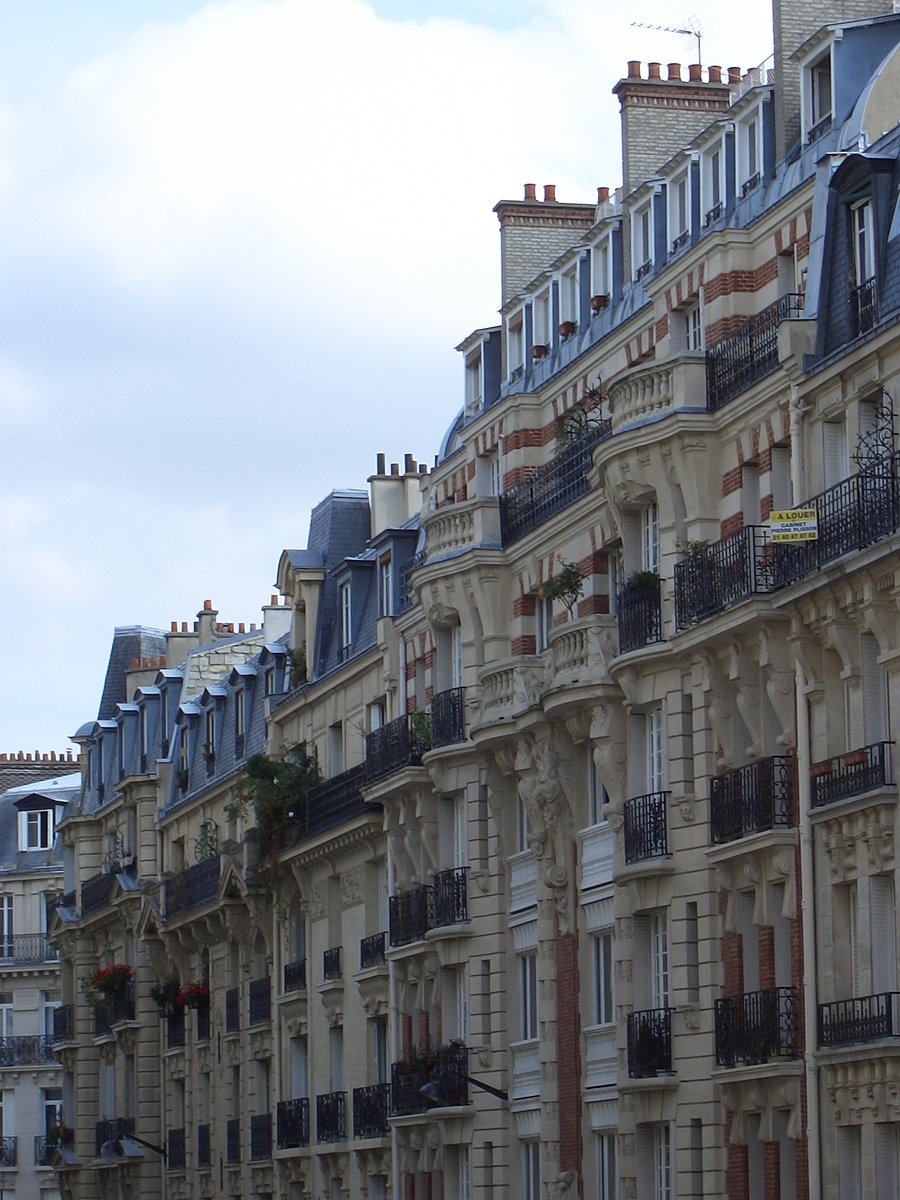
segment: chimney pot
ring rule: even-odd
[[[609,198],[610,190],[608,186],[598,186],[597,191],[597,200],[598,204],[604,204],[608,202]]]
[[[405,453],[404,468],[405,473],[411,473],[415,471],[416,464],[413,455],[410,453]]]
[[[536,199],[536,185],[533,183],[526,183],[524,186],[524,199],[527,201]]]
[[[170,623],[170,632],[174,633],[177,632],[177,621],[173,620]]]
[[[690,81],[695,82],[702,82],[702,66],[698,63],[690,64],[688,68]]]
[[[254,622],[250,624],[250,631],[252,632],[256,630],[257,626],[255,622]]]
[[[661,64],[658,62],[648,62],[648,79],[660,79]]]
[[[681,81],[681,64],[679,63],[670,62],[667,66],[668,78],[671,81]]]
[[[212,611],[212,603],[211,599],[206,599],[203,603],[203,607],[204,611]]]
[[[182,621],[181,628],[181,633],[188,633],[188,625],[186,621]]]
[[[271,597],[270,603],[273,607],[278,605],[278,596],[274,593]]]
[[[733,66],[728,68],[728,83],[731,85],[737,84],[741,82],[742,75],[741,68]]]
[[[708,68],[708,79],[710,83],[722,83],[722,69],[720,65],[710,65]]]
[[[555,184],[545,184],[543,189],[544,193],[544,202],[556,202],[556,188]]]
[[[240,622],[238,626],[238,632],[242,634],[246,632],[245,627],[245,622]]]
[[[384,453],[377,453],[376,464],[376,474],[381,475],[385,474],[386,457]]]
[[[162,668],[166,666],[167,662],[167,658],[164,654],[159,657],[159,667]]]
[[[629,60],[627,68],[627,77],[630,79],[641,78],[641,60]]]
[[[391,463],[391,475],[395,476],[399,475],[399,463]]]

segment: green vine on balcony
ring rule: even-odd
[[[590,439],[602,424],[601,408],[605,393],[599,380],[597,384],[586,389],[581,398],[559,418],[556,431],[556,453],[560,453]]]

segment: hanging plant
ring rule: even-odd
[[[81,989],[89,1005],[96,1010],[109,998],[124,993],[134,974],[132,967],[126,963],[117,963],[98,969],[91,975],[81,981]]]
[[[198,981],[193,981],[178,992],[177,1003],[181,1006],[199,1008],[209,1003],[210,991],[208,986]]]
[[[173,976],[151,987],[150,992],[150,997],[156,1005],[161,1015],[170,1016],[178,1006],[178,999],[180,988],[179,981]]]

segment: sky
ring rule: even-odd
[[[644,26],[701,27],[703,62],[748,69],[772,53],[770,7],[697,0],[684,12],[661,0],[622,6],[595,0],[0,0],[0,612],[6,632],[0,692],[0,752],[66,750],[77,727],[95,717],[114,627],[190,621],[209,598],[225,622],[257,621],[271,594],[281,549],[305,546],[311,507],[334,488],[364,488],[379,453],[431,463],[463,397],[463,367],[454,348],[470,331],[496,322],[500,287],[497,200],[521,198],[524,182],[555,183],[560,201],[593,201],[597,186],[621,184],[618,105],[610,91],[631,60],[695,62],[694,37]]]

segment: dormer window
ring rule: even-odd
[[[567,322],[577,325],[579,317],[578,288],[578,273],[577,268],[574,264],[571,269],[565,271],[560,278],[559,290],[560,298],[560,317],[561,325]]]
[[[160,693],[160,721],[161,743],[161,753],[164,758],[168,756],[169,752],[169,702],[168,693],[165,687],[162,687]]]
[[[245,690],[241,687],[234,692],[234,705],[235,753],[239,757],[243,754],[245,733]]]
[[[611,266],[610,243],[609,237],[605,237],[602,241],[591,248],[591,283],[592,311],[597,312],[607,304],[611,290]]]
[[[850,315],[852,336],[858,336],[872,329],[877,321],[877,300],[875,284],[876,263],[875,254],[873,212],[870,196],[854,202],[850,209],[853,275],[850,286]]]
[[[534,330],[534,347],[548,347],[552,341],[551,332],[551,300],[549,288],[546,288],[535,297],[533,308]]]
[[[342,660],[349,658],[352,641],[352,621],[351,586],[349,581],[341,584],[339,590],[340,636],[340,656]]]
[[[832,97],[832,84],[831,53],[830,48],[821,55],[807,68],[805,76],[805,99],[806,133],[807,141],[812,143],[829,131],[832,125],[833,102]]]
[[[20,851],[48,850],[52,847],[55,829],[55,814],[52,806],[47,807],[47,800],[39,796],[33,795],[27,799],[19,802],[15,805],[18,809],[19,847]]]
[[[721,216],[723,209],[723,185],[722,178],[723,158],[721,144],[709,150],[703,157],[702,176],[702,189],[704,220],[704,225],[708,227],[714,223]]]
[[[465,405],[467,414],[473,415],[481,411],[483,404],[482,370],[481,353],[480,349],[468,357],[465,364]]]
[[[393,590],[392,567],[392,558],[390,554],[386,554],[379,560],[378,569],[379,597],[379,615],[388,617],[393,611]]]
[[[760,147],[761,125],[757,109],[739,127],[738,142],[739,175],[741,196],[746,196],[759,185],[761,176],[760,172],[761,152]]]
[[[205,722],[204,753],[207,760],[215,757],[217,744],[216,739],[216,728],[215,711],[214,707],[209,707],[205,713]]]
[[[638,281],[649,275],[652,269],[651,210],[649,199],[643,206],[635,211],[632,216],[632,254],[634,279]]]
[[[521,377],[524,370],[524,314],[520,311],[510,320],[507,330],[507,343],[508,377],[512,382]]]
[[[689,182],[687,170],[674,179],[668,190],[669,200],[669,227],[671,243],[671,253],[676,253],[689,242],[690,234],[690,227]]]

